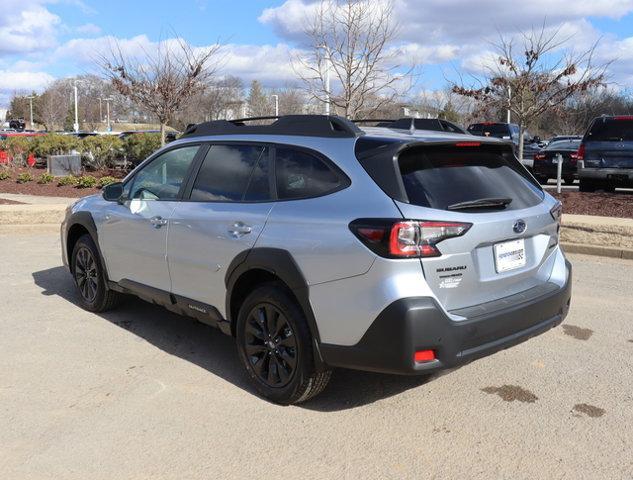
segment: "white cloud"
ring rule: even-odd
[[[296,79],[292,66],[291,58],[294,51],[289,45],[283,43],[275,45],[256,45],[230,44],[223,46],[219,56],[222,60],[221,73],[239,76],[246,81],[257,79],[269,85],[279,85]],[[72,62],[77,69],[82,70],[97,69],[95,61],[102,56],[108,56],[119,48],[126,57],[141,59],[148,54],[154,54],[159,47],[159,43],[151,41],[145,34],[130,38],[118,38],[110,36],[105,36],[94,38],[83,38],[73,39],[61,45],[52,53],[51,58],[53,62]],[[176,39],[163,40],[163,46],[172,47],[177,51]],[[209,48],[212,46],[199,46],[195,49]]]
[[[31,52],[49,48],[56,43],[56,30],[61,22],[60,18],[52,13],[42,5],[43,1],[31,0],[3,0],[0,10],[0,56],[8,54]]]
[[[0,92],[25,91],[39,91],[43,89],[54,80],[53,76],[45,72],[33,72],[9,70],[0,70]]]
[[[75,30],[77,33],[89,35],[97,35],[101,33],[101,28],[98,26],[92,23],[86,23],[86,24],[76,27]]]

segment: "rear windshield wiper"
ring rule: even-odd
[[[483,198],[479,199],[460,202],[450,205],[446,208],[449,210],[460,210],[467,209],[499,207],[504,207],[508,205],[512,202],[512,198],[502,197],[496,198]]]

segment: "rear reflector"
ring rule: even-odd
[[[416,351],[414,354],[414,361],[418,363],[425,362],[427,362],[435,360],[435,354],[433,350],[424,350],[420,351]]]
[[[481,143],[479,142],[458,142],[454,145],[457,147],[477,147],[481,146]]]

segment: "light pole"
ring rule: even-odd
[[[326,94],[325,113],[326,115],[330,115],[330,64],[329,59],[330,58],[326,59],[326,73],[325,86]]]
[[[279,116],[279,96],[276,94],[274,94],[270,96],[273,97],[275,101],[275,116]]]
[[[107,121],[107,131],[109,132],[111,131],[110,112],[110,101],[113,99],[111,98],[105,98],[104,100],[106,101]]]
[[[507,118],[507,122],[508,124],[511,123],[511,112],[510,108],[511,104],[511,87],[512,86],[508,85],[508,101]]]
[[[103,123],[102,104],[102,98],[100,97],[98,97],[99,103],[99,113],[100,111],[99,122],[102,123]]]
[[[73,127],[75,132],[79,132],[78,111],[78,96],[77,85],[78,81],[76,79],[74,82],[74,123]]]
[[[26,98],[28,98],[30,102],[30,129],[32,130],[34,129],[33,122],[34,122],[33,117],[33,98],[34,100],[35,96],[30,96]]]

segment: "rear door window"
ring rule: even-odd
[[[194,183],[190,198],[194,201],[209,201],[230,202],[253,201],[265,201],[271,198],[269,182],[269,147],[258,145],[216,145],[211,146],[207,153]]]
[[[606,119],[597,119],[591,126],[587,134],[586,140],[593,141],[613,141],[618,142],[629,141],[633,141],[633,118],[624,120],[608,118]]]
[[[342,173],[336,171],[321,159],[305,151],[287,147],[278,147],[275,154],[276,160],[275,167],[276,171],[277,195],[280,200],[321,196],[335,191],[345,187],[348,181]]]
[[[542,189],[531,181],[514,159],[499,153],[464,149],[437,149],[426,151],[414,148],[402,153],[399,158],[400,171],[409,203],[425,207],[445,210],[459,203],[487,199],[508,198],[512,200],[504,209],[509,210],[528,208],[539,204],[543,198]]]

